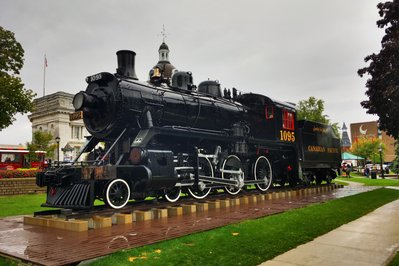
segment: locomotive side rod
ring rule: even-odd
[[[204,176],[199,175],[199,181],[204,181],[211,182],[215,184],[225,185],[229,185],[238,186],[238,181],[234,180],[223,179],[219,178]],[[187,187],[192,186],[195,184],[194,179],[192,182],[188,182],[180,183],[182,182],[176,183],[176,185],[174,186],[181,187]]]
[[[239,184],[240,183],[236,180],[233,180],[218,178],[211,177],[199,175],[199,180],[201,181],[205,181],[212,182],[218,184],[227,185],[231,185],[238,186]]]

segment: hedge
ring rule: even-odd
[[[22,178],[31,177],[35,177],[37,172],[40,172],[41,170],[32,168],[34,169],[25,169],[7,170],[0,170],[0,179],[5,178]]]

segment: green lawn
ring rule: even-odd
[[[356,219],[386,203],[399,198],[398,191],[389,189],[376,190],[295,210],[289,211],[285,213],[247,221],[213,230],[130,250],[121,251],[94,262],[94,265],[119,265],[130,264],[134,261],[135,265],[251,265],[255,265],[272,258],[333,229],[341,225]],[[28,214],[45,209],[39,206],[45,201],[45,194],[29,195],[5,197],[0,197],[0,213],[2,217],[11,215]],[[9,265],[10,261],[0,258],[0,265]]]
[[[396,255],[388,265],[389,266],[398,266],[399,264],[399,252],[397,252]]]
[[[51,208],[44,208],[40,205],[46,201],[46,194],[32,194],[30,195],[3,196],[0,197],[0,217],[4,217],[9,216],[27,214],[31,214],[36,211],[46,210]]]
[[[0,218],[3,217],[18,215],[31,214],[36,211],[40,211],[54,209],[54,208],[41,207],[41,204],[46,202],[46,194],[30,194],[28,195],[2,196],[0,196]],[[96,200],[94,204],[97,205],[101,205],[105,204],[102,201]]]
[[[372,179],[364,177],[354,177],[348,178],[344,177],[340,177],[335,179],[335,180],[342,182],[348,181],[362,183],[367,186],[399,186],[399,180],[397,179]]]
[[[134,262],[134,265],[256,265],[272,258],[329,231],[358,218],[391,201],[398,199],[398,191],[389,189],[376,190],[295,210],[254,220],[246,221],[236,224],[159,243],[129,250],[121,251],[91,263],[95,265],[126,265]]]

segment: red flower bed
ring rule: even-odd
[[[37,172],[41,171],[39,170],[0,170],[0,179],[5,178],[22,178],[31,177],[35,177]]]

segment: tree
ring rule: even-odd
[[[365,162],[370,160],[374,163],[380,163],[380,158],[379,149],[381,146],[382,150],[382,158],[384,158],[384,153],[385,147],[382,143],[380,139],[376,138],[359,138],[357,141],[352,144],[352,147],[350,151],[351,153],[357,155],[357,156],[365,158]]]
[[[329,119],[328,120],[327,115],[323,114],[325,108],[324,107],[324,101],[320,99],[316,99],[316,98],[312,96],[307,100],[303,100],[299,101],[297,111],[297,119],[299,120],[303,119],[330,125],[332,128],[336,136],[339,136],[338,131],[338,124],[336,123],[331,123]]]
[[[358,70],[358,74],[362,77],[367,74],[371,77],[367,80],[366,85],[367,89],[366,94],[370,99],[361,102],[362,107],[368,109],[367,113],[379,115],[379,125],[380,129],[384,130],[396,139],[399,137],[399,0],[394,0],[391,2],[379,3],[377,6],[381,19],[377,21],[378,28],[385,28],[385,35],[381,40],[382,47],[379,53],[370,55],[364,58],[366,63],[371,62],[368,66]]]
[[[1,130],[12,124],[15,119],[14,116],[18,113],[24,114],[30,112],[33,106],[32,100],[35,95],[32,90],[24,88],[22,81],[18,76],[23,65],[23,61],[24,51],[20,43],[16,41],[13,33],[4,29],[0,25],[0,130]]]
[[[393,162],[392,167],[392,169],[395,173],[399,174],[399,140],[396,141],[395,149],[395,153],[396,157]]]
[[[37,131],[33,133],[32,143],[27,143],[27,147],[29,151],[29,155],[28,156],[29,160],[32,160],[37,159],[36,156],[36,151],[45,151],[46,153],[46,158],[52,158],[54,155],[55,150],[57,146],[56,144],[50,144],[50,142],[54,139],[52,134],[49,132],[39,131]]]

